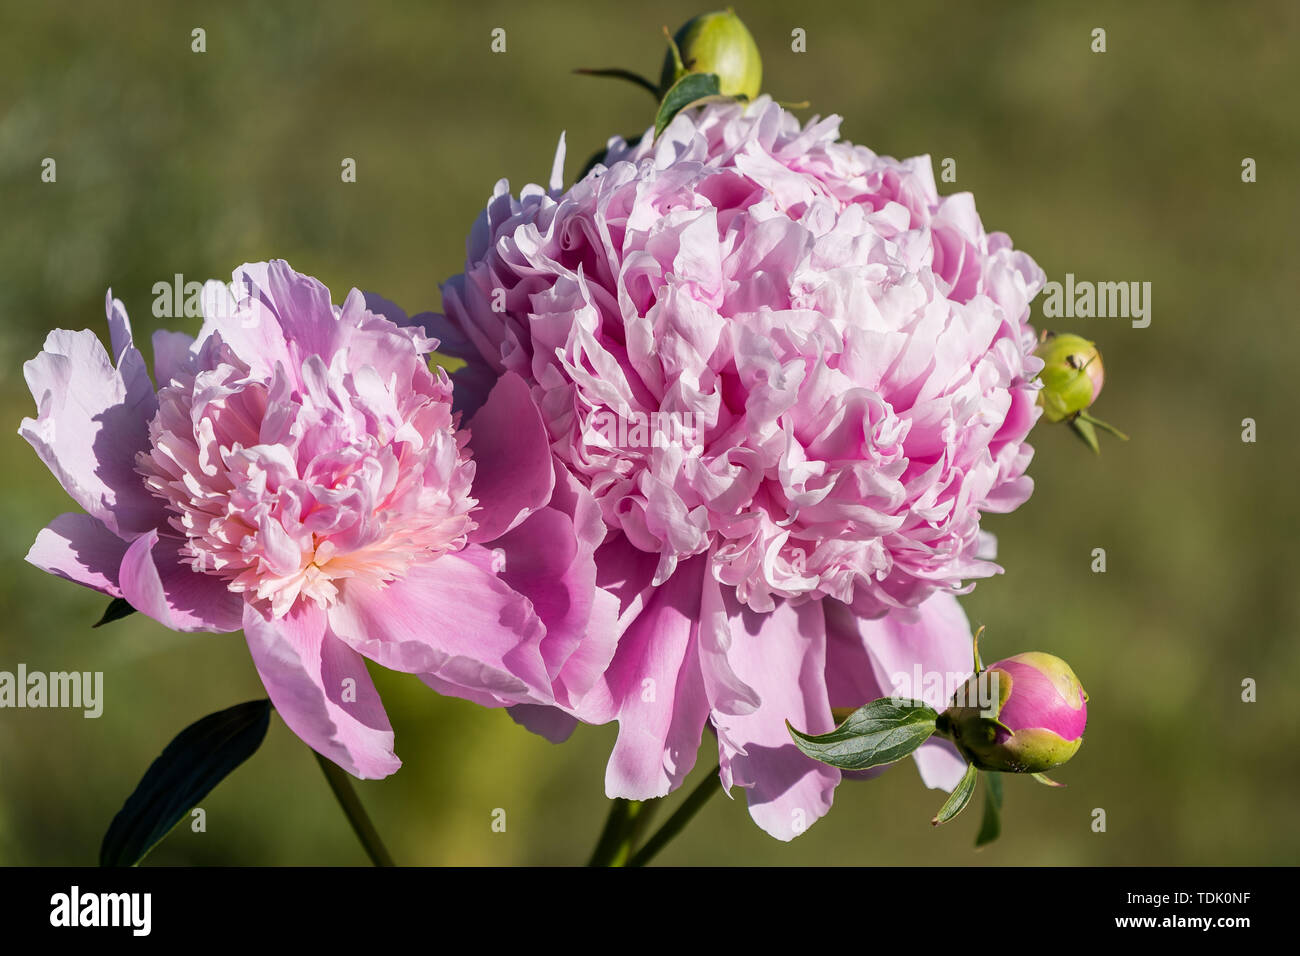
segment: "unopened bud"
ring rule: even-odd
[[[1037,399],[1044,409],[1044,418],[1050,422],[1062,421],[1088,409],[1100,394],[1104,379],[1102,359],[1094,343],[1074,334],[1054,334],[1047,337],[1034,353],[1046,363],[1040,375],[1043,386]]]
[[[1080,748],[1087,719],[1087,696],[1068,663],[1053,655],[1029,651],[998,662],[968,680],[957,692],[950,707],[940,716],[938,727],[976,767],[984,770],[1023,773],[1041,773],[1067,762]]]
[[[744,96],[750,99],[757,97],[761,89],[762,71],[761,58],[753,37],[735,13],[731,9],[696,16],[680,28],[673,38],[680,55],[680,65],[670,49],[666,55],[661,75],[661,95],[687,73],[712,73],[718,76],[720,92],[726,96]]]

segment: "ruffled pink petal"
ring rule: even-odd
[[[191,356],[191,350],[195,342],[193,337],[184,333],[161,329],[154,332],[152,339],[154,358],[154,376],[159,388],[166,386],[178,372],[186,366]]]
[[[558,703],[574,703],[587,693],[607,667],[617,647],[617,599],[596,585],[596,566],[593,555],[604,534],[603,520],[591,495],[565,472],[559,472],[551,504],[528,517],[522,524],[491,542],[503,580],[531,600],[547,631],[541,648]]]
[[[829,703],[833,708],[857,708],[872,700],[890,695],[889,685],[882,685],[876,674],[875,664],[862,637],[859,620],[850,607],[832,599],[822,601],[827,638],[826,668],[825,672]]]
[[[97,519],[82,513],[66,513],[59,516],[40,532],[26,557],[28,562],[45,571],[116,597],[122,597],[118,582],[119,569],[128,546],[126,542],[108,529]]]
[[[295,347],[300,358],[311,355],[332,356],[337,352],[340,338],[346,334],[347,327],[338,321],[328,288],[314,277],[297,272],[283,260],[272,260],[267,265],[263,289],[274,303],[279,325],[287,340]]]
[[[620,731],[606,770],[606,796],[640,800],[664,796],[682,782],[694,765],[708,711],[694,640],[704,559],[700,558],[683,564],[666,583],[650,591],[643,606],[622,635],[615,655],[607,671],[578,708],[579,718],[596,724],[617,718]]]
[[[48,335],[42,352],[24,365],[24,374],[38,407],[37,419],[24,418],[19,431],[72,497],[86,512],[126,539],[163,522],[163,505],[148,492],[135,469],[135,455],[149,447],[148,424],[158,404],[141,355],[134,347],[125,311],[109,292],[107,310],[117,364],[116,368],[94,332],[55,330]]]
[[[741,716],[753,713],[762,703],[757,692],[737,676],[728,659],[732,645],[732,620],[721,587],[712,574],[706,573],[703,577],[699,634],[701,669],[709,700],[715,713]]]
[[[271,379],[279,366],[292,376],[296,367],[277,317],[277,310],[268,293],[267,263],[245,264],[236,270],[230,285],[216,281],[206,283],[203,290],[202,304],[205,320],[197,339],[202,344],[215,334],[249,367],[251,373],[259,378]]]
[[[525,704],[508,707],[508,712],[513,720],[521,726],[553,743],[561,743],[568,739],[580,721],[557,707]]]
[[[243,625],[250,652],[272,703],[290,729],[313,749],[361,779],[385,778],[402,766],[393,751],[394,733],[362,658],[329,631],[325,612],[314,604],[299,604],[283,619],[273,620],[250,604],[245,607]]]
[[[486,698],[497,704],[551,703],[549,682],[539,646],[546,630],[529,601],[490,571],[491,555],[470,547],[462,552],[445,555],[431,564],[413,566],[405,576],[381,588],[352,580],[345,585],[342,599],[328,610],[331,630],[354,650],[390,669],[418,674],[439,691],[484,702]]]
[[[221,578],[195,571],[180,560],[180,540],[169,537],[160,538],[156,530],[150,530],[136,538],[122,558],[119,573],[120,594],[134,608],[174,630],[190,632],[194,631],[227,632],[238,630],[242,625],[244,599],[232,592]]]
[[[770,835],[788,842],[829,811],[840,771],[802,755],[791,739],[785,722],[809,733],[822,733],[834,728],[825,683],[825,626],[820,602],[807,602],[795,608],[784,602],[768,613],[756,613],[728,598],[733,635],[727,657],[737,677],[755,690],[762,702],[753,712],[741,715],[713,712],[712,719],[718,734],[724,784],[746,787],[751,817]]]
[[[478,525],[470,539],[476,542],[490,542],[518,524],[548,501],[554,487],[554,474],[550,448],[545,427],[527,386],[518,375],[507,373],[496,384],[486,402],[470,423],[470,445],[476,469],[472,491],[480,506],[473,516]]]

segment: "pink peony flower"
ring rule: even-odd
[[[764,96],[748,105],[715,104],[679,115],[655,142],[612,140],[606,160],[567,192],[561,189],[563,142],[549,191],[529,185],[516,200],[502,180],[469,238],[466,271],[443,286],[451,346],[473,363],[461,378],[469,407],[494,375],[516,374],[528,382],[548,428],[552,449],[597,501],[608,532],[597,557],[600,583],[619,597],[618,650],[607,673],[566,716],[589,722],[619,721],[619,737],[605,777],[608,795],[639,799],[664,795],[691,770],[706,720],[717,732],[723,783],[747,788],[752,816],[769,833],[787,840],[828,809],[840,773],[800,755],[787,735],[785,721],[813,734],[832,729],[831,707],[850,707],[898,690],[895,674],[940,672],[948,679],[912,693],[939,708],[972,666],[969,626],[954,596],[998,570],[980,515],[1013,510],[1031,494],[1026,436],[1036,419],[1034,345],[1027,307],[1045,276],[1004,234],[984,232],[969,194],[938,197],[927,156],[900,162],[838,140],[838,118],[801,124]],[[951,788],[963,766],[950,746],[934,742],[917,753],[927,784]],[[557,739],[566,732],[566,720],[529,708],[517,718]]]
[[[45,570],[122,599],[170,628],[183,631],[243,631],[267,693],[287,724],[309,745],[360,778],[383,777],[398,769],[393,732],[362,658],[413,674],[438,691],[490,705],[570,703],[570,694],[587,691],[611,656],[612,598],[595,598],[591,496],[553,462],[542,420],[518,376],[501,376],[468,430],[458,429],[446,373],[430,371],[426,357],[438,344],[392,304],[353,291],[339,308],[323,285],[279,262],[241,266],[229,287],[213,281],[204,288],[205,322],[197,338],[164,330],[154,337],[156,392],[120,301],[106,298],[114,364],[93,332],[54,331],[24,372],[40,410],[20,430],[86,513],[65,513],[39,534],[27,560]],[[601,626],[576,650],[594,611]]]

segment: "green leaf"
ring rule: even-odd
[[[100,850],[100,866],[135,866],[197,804],[220,782],[258,749],[267,731],[271,709],[269,699],[248,702],[211,714],[190,725],[173,739],[149,768],[110,825]]]
[[[961,812],[967,805],[974,791],[979,773],[974,764],[968,764],[966,772],[931,822],[936,826],[948,822]]]
[[[985,629],[985,625],[981,625],[976,631],[973,637],[973,655],[976,675],[982,673],[984,669],[979,650],[979,641]]]
[[[896,761],[912,753],[935,732],[936,711],[922,703],[892,698],[880,698],[856,710],[834,730],[822,735],[806,735],[787,724],[793,740],[803,753],[819,761],[844,770],[860,770]]]
[[[113,598],[99,620],[92,627],[97,628],[103,625],[123,618],[135,612],[134,608],[123,598]]]
[[[1114,426],[1093,416],[1087,412],[1080,412],[1078,417],[1091,425],[1104,430],[1118,438],[1125,441],[1129,441],[1129,437],[1124,433]]]
[[[1037,782],[1045,786],[1052,788],[1065,788],[1066,784],[1053,780],[1043,773],[1034,773],[1030,776]]]
[[[1093,424],[1085,419],[1077,416],[1069,421],[1070,427],[1096,454],[1100,454],[1100,448]]]
[[[688,73],[680,78],[665,94],[659,108],[655,122],[656,139],[679,112],[697,102],[708,98],[721,96],[718,75],[710,73]]]
[[[996,840],[1001,834],[1000,814],[1003,798],[1002,776],[997,772],[985,772],[985,781],[986,797],[981,825],[974,846],[981,847]]]

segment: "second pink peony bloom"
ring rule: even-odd
[[[662,796],[680,784],[693,765],[706,723],[716,731],[723,783],[747,789],[752,816],[770,834],[788,840],[827,811],[841,773],[797,752],[785,722],[815,734],[833,727],[832,710],[898,692],[940,707],[973,666],[969,626],[955,596],[997,569],[981,514],[1011,511],[1030,495],[1028,433],[1038,415],[1029,302],[1044,282],[1041,270],[1003,234],[985,233],[969,194],[938,197],[927,157],[900,162],[838,140],[838,119],[801,123],[764,96],[749,104],[715,104],[680,114],[654,143],[648,132],[635,147],[615,139],[602,163],[569,190],[562,187],[562,150],[548,190],[529,185],[516,199],[501,181],[469,238],[466,271],[445,284],[446,338],[471,365],[458,375],[461,400],[471,408],[496,376],[517,375],[531,387],[556,455],[598,502],[606,533],[596,557],[600,583],[619,598],[618,647],[611,665],[587,696],[562,709],[515,708],[517,719],[557,740],[577,721],[620,723],[606,775],[606,794],[636,800]],[[916,753],[927,784],[950,789],[965,766],[949,744],[934,741]]]
[[[176,631],[244,631],[253,660],[277,712],[306,743],[360,778],[382,777],[398,769],[392,729],[362,658],[417,676],[436,690],[491,706],[569,704],[593,685],[613,653],[613,602],[595,588],[593,499],[553,458],[542,420],[521,378],[500,377],[468,429],[459,427],[448,378],[427,364],[436,342],[392,304],[354,291],[337,307],[324,286],[278,261],[241,267],[230,286],[212,281],[204,289],[205,322],[197,337],[163,331],[154,336],[156,391],[120,302],[107,297],[112,358],[93,332],[54,331],[25,372],[39,410],[20,430],[85,512],[63,514],[40,533],[27,558],[40,568],[119,598]]]

